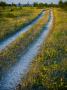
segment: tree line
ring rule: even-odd
[[[12,4],[8,4],[8,3],[2,1],[0,2],[0,6],[28,6],[41,7],[39,8],[44,7],[67,7],[67,1],[63,2],[64,1],[60,0],[58,4],[52,4],[54,3],[49,4],[45,3],[40,3],[34,2],[34,4],[32,4],[32,5],[28,3],[26,4],[22,4],[18,3],[17,5],[13,3]]]

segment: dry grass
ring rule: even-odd
[[[43,30],[42,29],[44,25],[48,22],[49,15],[49,11],[46,11],[45,15],[33,26],[30,30],[25,33],[20,35],[20,37],[19,37],[13,42],[11,42],[13,43],[9,45],[6,49],[1,52],[0,53],[0,66],[2,70],[3,68],[3,70],[7,68],[8,70],[8,67],[12,67],[10,66],[17,62],[18,59],[19,61],[19,59],[22,55],[28,46],[35,41],[36,38],[37,40],[37,36],[38,38],[40,34]]]
[[[41,9],[36,10],[38,9],[34,8],[26,7],[28,8],[22,7],[23,8],[15,7],[6,7],[4,8],[0,7],[0,41],[4,40],[6,38],[16,32],[22,28],[20,27],[23,27],[29,23],[40,14],[41,10]]]
[[[26,76],[21,82],[20,87],[19,86],[17,90],[66,90],[67,86],[67,24],[66,26],[67,22],[67,12],[59,8],[58,9],[56,8],[52,9],[54,10],[54,26],[51,33],[50,32],[50,36],[47,39],[46,43],[43,43],[42,47],[39,53],[35,59],[32,63],[31,67],[29,71]]]

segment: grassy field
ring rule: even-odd
[[[67,13],[66,9],[60,8],[52,8],[53,10],[54,18],[52,30],[50,32],[47,38],[46,37],[46,42],[44,41],[40,49],[38,54],[37,55],[33,60],[33,62],[32,62],[28,72],[27,73],[22,79],[20,84],[18,85],[16,90],[66,90],[67,88]],[[3,73],[9,70],[8,69],[17,63],[18,63],[22,55],[28,50],[29,46],[33,44],[39,37],[42,32],[44,27],[48,21],[50,13],[50,11],[48,7],[45,12],[47,12],[41,17],[43,18],[39,19],[37,23],[33,25],[31,29],[26,32],[22,34],[14,41],[4,49],[1,51],[0,52],[0,80],[2,79],[2,75],[6,73]],[[0,5],[0,41],[2,41],[6,39],[8,37],[17,32],[22,28],[30,23],[40,14],[43,9],[38,9],[35,7],[25,7],[7,6],[1,7]]]
[[[62,9],[58,8],[54,8],[53,10],[54,14],[54,22],[52,30],[48,36],[49,36],[46,41],[46,43],[44,42],[41,48],[39,53],[32,63],[32,64],[29,71],[26,76],[26,77],[23,78],[20,85],[19,84],[17,90],[66,90],[67,86],[67,11],[65,11]]]
[[[12,6],[12,7],[7,6],[5,7],[0,7],[0,41],[4,40],[5,39],[9,36],[21,29],[21,27],[24,27],[25,26],[32,21],[33,21],[33,19],[37,17],[40,13],[42,10],[40,9],[38,9],[30,7],[26,8],[28,7],[16,7]]]
[[[4,50],[1,52],[0,53],[0,67],[2,71],[5,69],[7,69],[17,62],[24,52],[27,47],[28,49],[28,47],[31,43],[37,39],[37,36],[38,38],[40,34],[43,30],[42,29],[44,25],[48,22],[49,16],[49,10],[47,10],[43,17],[28,31],[20,35],[20,37],[19,37],[13,42]]]

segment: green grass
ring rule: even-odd
[[[22,28],[20,27],[24,27],[26,25],[39,15],[42,10],[40,9],[38,9],[30,7],[20,7],[22,8],[18,7],[12,7],[14,6],[11,7],[8,6],[4,7],[0,7],[0,41],[4,40],[5,38],[16,32],[20,29]]]
[[[49,11],[46,11],[45,15],[40,19],[39,20],[30,30],[22,34],[13,42],[4,50],[1,52],[0,53],[0,67],[2,71],[6,69],[10,69],[8,68],[12,66],[11,65],[15,64],[19,59],[22,55],[28,46],[34,41],[35,41],[35,39],[39,36],[42,31],[43,26],[48,22],[49,15]]]
[[[54,14],[54,22],[52,30],[49,35],[46,41],[46,43],[44,42],[41,48],[39,53],[32,63],[32,64],[28,73],[27,74],[22,80],[20,84],[20,86],[18,86],[17,90],[66,90],[67,86],[67,11],[65,11],[62,9],[58,8],[54,8],[53,10]]]

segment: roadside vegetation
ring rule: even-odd
[[[9,71],[11,67],[17,63],[18,63],[23,54],[28,50],[31,45],[35,43],[35,42],[43,32],[43,29],[49,20],[50,10],[49,11],[50,7],[53,11],[54,18],[53,23],[52,29],[49,33],[48,38],[47,36],[46,41],[43,42],[38,54],[37,55],[30,64],[30,66],[28,70],[22,78],[19,84],[16,88],[16,90],[67,90],[67,1],[63,2],[62,0],[59,0],[59,3],[57,4],[52,4],[54,3],[49,4],[45,3],[36,3],[34,2],[33,6],[29,4],[28,3],[22,6],[22,4],[18,3],[18,5],[14,4],[15,3],[9,4],[5,2],[1,2],[0,0],[0,42],[6,39],[20,30],[24,27],[32,22],[41,14],[42,10],[45,10],[45,14],[43,15],[41,19],[39,19],[37,23],[33,25],[31,29],[26,32],[22,34],[20,34],[20,36],[16,38],[16,40],[11,43],[11,44],[1,51],[0,52],[0,80],[2,80],[3,76]],[[6,83],[5,81],[4,83]],[[1,83],[0,85],[1,87]],[[11,84],[12,86],[12,83]]]
[[[50,32],[48,39],[47,37],[46,43],[44,42],[40,50],[38,55],[36,56],[31,65],[30,68],[29,72],[25,75],[27,76],[24,76],[20,84],[18,85],[17,90],[66,90],[67,88],[67,11],[64,11],[64,9],[56,8],[53,9],[54,15],[54,22],[53,27],[51,33]]]
[[[45,12],[41,19],[28,31],[22,34],[13,42],[4,50],[1,52],[0,53],[0,67],[2,71],[2,73],[4,69],[8,69],[8,67],[9,67],[17,62],[25,51],[26,49],[27,51],[28,45],[29,47],[31,43],[32,44],[37,38],[37,36],[38,38],[41,33],[42,31],[43,33],[43,29],[46,24],[47,23],[49,19],[50,11],[48,10],[46,11]]]
[[[38,15],[42,12],[42,9],[38,9],[30,7],[26,8],[28,7],[23,7],[9,6],[2,6],[4,7],[0,6],[0,41],[4,40],[5,39],[18,31],[22,28],[30,23],[35,19],[36,19]]]

